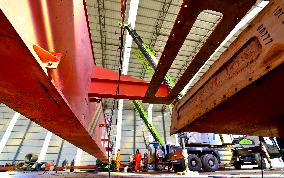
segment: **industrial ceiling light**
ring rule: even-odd
[[[41,151],[38,158],[38,162],[40,162],[44,160],[46,155],[49,144],[52,136],[52,132],[48,131],[45,138]]]
[[[14,117],[13,115],[12,119],[9,124],[8,127],[5,132],[0,142],[0,153],[2,152],[5,146],[8,139],[9,138],[12,131],[15,125],[15,124],[20,116],[20,114],[16,112],[15,111]]]
[[[130,57],[132,43],[132,39],[131,35],[127,32],[125,44],[124,49],[124,56],[123,61],[122,74],[127,75],[128,70],[128,66]],[[131,0],[130,3],[129,15],[128,22],[128,26],[129,24],[132,28],[133,29],[135,28],[135,24],[138,8],[139,0]]]

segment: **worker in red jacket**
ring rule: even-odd
[[[135,167],[135,171],[138,172],[140,171],[140,166],[142,158],[142,154],[139,152],[139,149],[136,150],[135,159],[135,165],[136,163]]]

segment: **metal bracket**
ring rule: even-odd
[[[60,61],[62,57],[62,55],[63,54],[59,53],[50,52],[44,49],[39,46],[35,45],[33,45],[33,48],[35,52],[36,52],[42,63],[43,63],[46,68],[56,69],[57,68]]]

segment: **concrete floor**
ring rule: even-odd
[[[151,177],[155,178],[155,177],[159,178],[180,177],[216,177],[214,178],[220,177],[224,178],[231,177],[261,177],[261,170],[247,169],[245,170],[229,170],[219,171],[211,173],[207,173],[203,172],[199,173],[199,175],[191,175],[183,176],[171,173],[154,173],[156,172],[150,173],[111,173],[111,177],[114,178],[133,177],[138,178]],[[2,172],[4,173],[0,173],[0,178],[58,178],[62,177],[67,178],[95,178],[97,177],[106,178],[108,177],[108,173],[104,172],[96,173],[92,172],[86,173],[88,172],[77,172],[73,173],[67,172],[57,172],[59,173],[51,172],[45,172],[47,173],[39,172]],[[282,169],[277,169],[273,170],[264,170],[264,177],[284,177],[284,170]]]

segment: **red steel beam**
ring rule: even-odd
[[[107,138],[105,127],[99,127],[99,124],[105,124],[101,103],[90,103],[88,100],[88,87],[91,81],[92,70],[94,63],[88,30],[87,21],[84,10],[83,1],[73,1],[69,0],[53,1],[24,1],[19,1],[0,2],[0,58],[2,63],[0,73],[0,101],[45,128],[92,155],[105,162],[107,161],[106,152],[105,148],[106,144],[102,139]],[[37,61],[35,57],[37,57],[32,48],[33,43],[52,52],[56,51],[62,54],[61,61],[56,69],[51,69],[47,72]]]
[[[89,97],[108,98],[130,99],[131,100],[140,100],[144,99],[145,94],[149,86],[148,82],[147,84],[144,80],[137,79],[126,75],[121,75],[119,79],[119,73],[112,71],[112,70],[97,66],[96,65],[93,69],[92,78],[91,80],[92,82],[89,88]],[[157,93],[157,96],[162,97],[164,97],[168,95],[169,91],[168,87],[165,85],[161,85]]]
[[[155,72],[150,83],[150,86],[147,92],[146,99],[142,102],[150,102],[171,103],[175,99],[185,86],[206,61],[235,26],[250,9],[255,4],[256,0],[217,0],[208,0],[204,1],[192,0],[185,0],[182,4],[169,38],[164,49]],[[168,96],[163,98],[161,97],[156,97],[155,94],[157,92],[158,88],[163,81],[166,74],[170,68],[179,51],[198,16],[203,10],[211,10],[223,13],[223,17],[197,54],[195,56],[181,77],[173,88]]]
[[[184,131],[240,134],[270,136],[284,137],[284,108],[284,86],[283,82],[284,76],[284,0],[275,0],[270,2],[229,47],[211,67],[202,78],[201,80],[197,82],[182,100],[178,102],[174,108],[172,118],[171,133]]]

